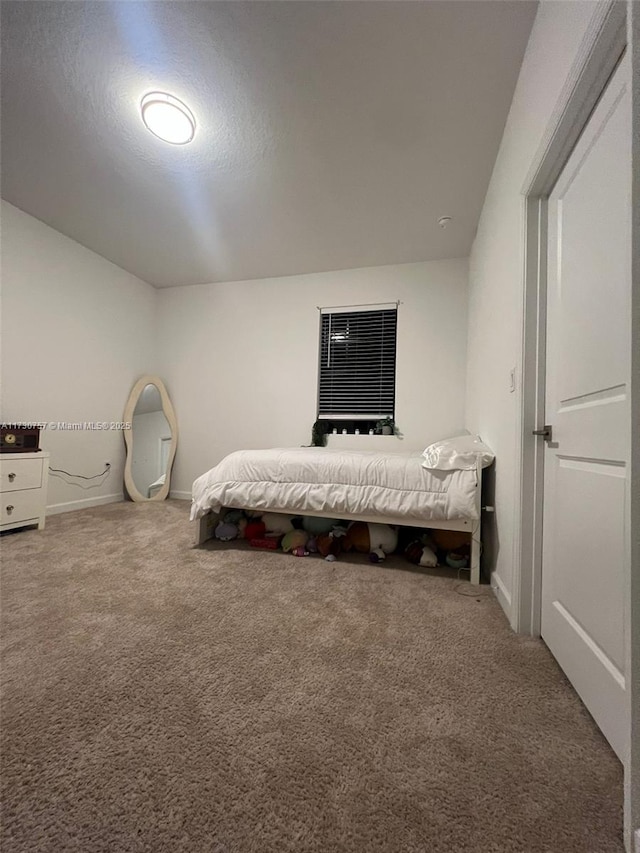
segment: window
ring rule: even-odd
[[[386,417],[394,417],[396,352],[397,304],[368,308],[351,307],[321,309],[319,386],[318,401],[318,418],[325,420],[354,421],[374,421]]]

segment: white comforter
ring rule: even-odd
[[[321,514],[339,518],[361,516],[402,519],[406,523],[424,524],[427,520],[440,521],[476,518],[477,475],[475,471],[466,470],[444,471],[430,470],[423,467],[422,453],[382,453],[374,451],[354,451],[323,448],[291,448],[235,451],[194,482],[191,519],[195,520],[208,512],[230,507],[301,514]]]

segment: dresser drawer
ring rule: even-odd
[[[3,494],[0,500],[0,525],[5,525],[32,519],[38,518],[43,511],[43,499],[41,490],[33,490],[19,491]]]
[[[2,493],[20,490],[38,489],[42,486],[43,468],[43,459],[17,459],[13,455],[11,459],[0,459],[0,477],[1,485],[0,489]]]

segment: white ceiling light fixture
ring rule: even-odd
[[[195,134],[196,123],[194,115],[184,103],[177,98],[167,93],[155,91],[149,93],[142,98],[140,108],[143,121],[149,131],[159,138],[171,144],[182,145],[191,142]]]

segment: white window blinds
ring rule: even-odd
[[[396,351],[397,305],[380,308],[321,309],[319,389],[318,400],[318,417],[326,419],[375,419],[394,416]]]

